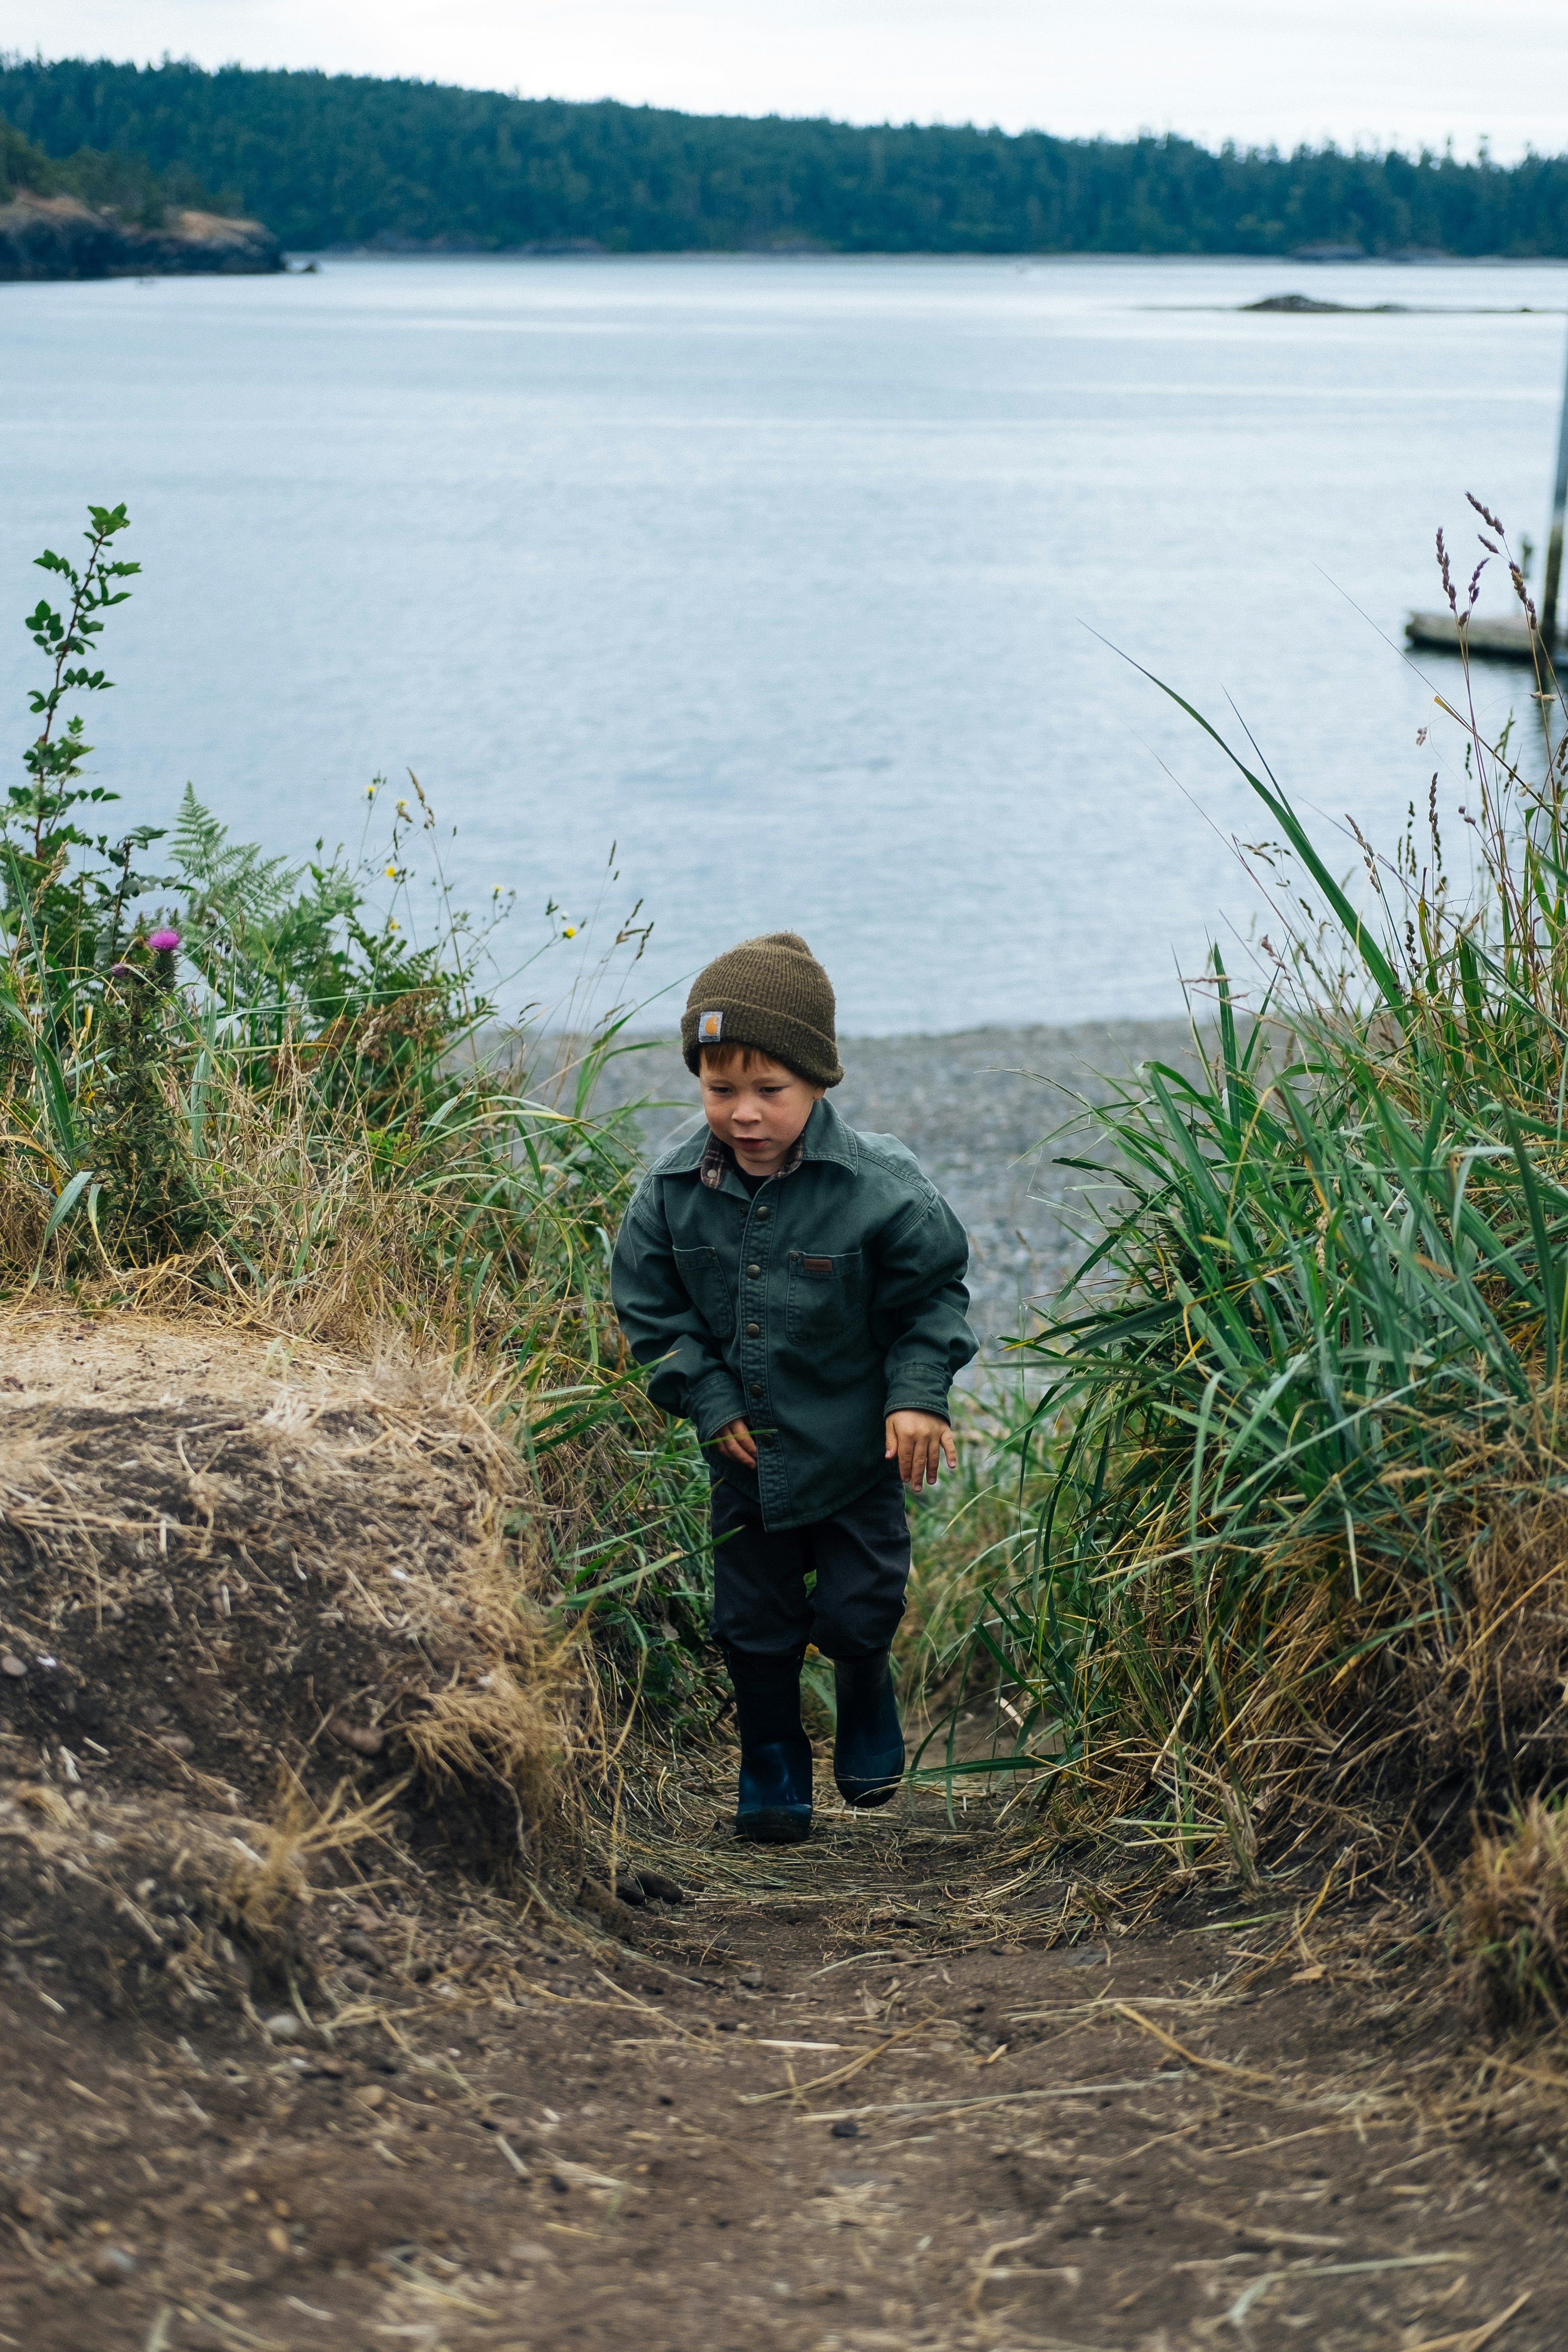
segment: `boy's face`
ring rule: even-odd
[[[759,1053],[716,1061],[705,1048],[701,1057],[700,1082],[704,1112],[711,1130],[734,1151],[738,1164],[749,1174],[768,1175],[775,1172],[805,1125],[813,1107],[825,1091]]]

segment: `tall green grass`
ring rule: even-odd
[[[1385,856],[1362,842],[1364,888],[1355,902],[1273,779],[1229,752],[1275,827],[1293,883],[1265,874],[1282,927],[1246,1004],[1215,951],[1191,1067],[1153,1064],[1100,1115],[1098,1147],[1075,1160],[1110,1205],[1078,1276],[1041,1328],[1016,1344],[1045,1393],[1012,1432],[1020,1527],[954,1654],[968,1677],[999,1677],[1016,1737],[968,1769],[1011,1768],[1068,1823],[1106,1826],[1186,1867],[1207,1856],[1251,1874],[1270,1825],[1315,1808],[1385,1836],[1438,1826],[1549,1767],[1557,1747],[1529,1747],[1550,1706],[1489,1685],[1501,1644],[1529,1644],[1542,1694],[1565,1644],[1551,1632],[1552,1573],[1540,1568],[1540,1514],[1563,1488],[1558,1423],[1568,1311],[1568,820],[1563,699],[1542,656],[1529,728],[1488,743],[1468,702],[1438,708],[1464,786],[1450,826],[1467,845],[1472,874],[1461,888],[1447,875],[1436,776],[1426,821]]]

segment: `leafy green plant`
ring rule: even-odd
[[[62,611],[42,597],[25,624],[47,667],[47,684],[29,693],[30,710],[44,724],[23,753],[27,782],[11,785],[0,818],[6,884],[0,916],[9,940],[26,930],[32,949],[66,971],[109,964],[119,951],[121,923],[127,901],[156,881],[132,873],[132,857],[162,835],[153,829],[139,826],[114,843],[108,834],[83,831],[78,815],[119,799],[113,792],[79,781],[92,748],[85,740],[85,719],[79,712],[62,715],[71,697],[106,692],[113,683],[94,662],[108,612],[128,601],[132,592],[119,583],[140,573],[140,564],[113,557],[112,544],[130,525],[124,503],[114,508],[89,507],[88,557],[81,566],[47,549],[35,562],[63,582],[68,593]],[[90,851],[93,862],[79,862],[67,880],[73,852]]]
[[[111,553],[129,520],[122,505],[89,508],[88,558],[80,567],[48,549],[36,561],[69,590],[62,611],[42,597],[25,624],[47,667],[47,683],[29,693],[30,714],[43,723],[24,751],[25,782],[11,784],[0,810],[0,1013],[5,1031],[5,1096],[20,1164],[13,1168],[9,1202],[34,1204],[46,1243],[86,1195],[90,1209],[99,1198],[90,1170],[80,1167],[83,1139],[79,1045],[121,940],[129,903],[158,879],[135,872],[132,860],[160,835],[150,827],[137,827],[119,839],[83,829],[79,816],[119,797],[80,779],[90,752],[80,711],[66,712],[72,697],[105,692],[112,682],[94,662],[108,612],[129,598],[123,583],[141,568]]]

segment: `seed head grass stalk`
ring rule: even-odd
[[[1258,869],[1283,926],[1278,950],[1264,940],[1260,996],[1247,1005],[1215,950],[1192,1068],[1153,1064],[1100,1116],[1100,1148],[1076,1160],[1110,1203],[1078,1275],[1039,1328],[1014,1344],[1044,1395],[1012,1428],[1017,1528],[948,1664],[964,1678],[999,1679],[1016,1736],[982,1757],[925,1759],[931,1773],[1014,1771],[1021,1801],[1048,1801],[1064,1831],[1105,1830],[1184,1871],[1204,1864],[1253,1875],[1260,1854],[1306,1832],[1443,1848],[1473,1813],[1563,1769],[1568,1579],[1550,1530],[1568,1528],[1563,1358],[1568,1337],[1568,818],[1563,703],[1543,652],[1531,735],[1488,742],[1470,706],[1439,708],[1459,740],[1474,881],[1458,892],[1446,875],[1436,776],[1426,823],[1384,858],[1363,841],[1364,905],[1352,902],[1273,777],[1224,746],[1270,816],[1299,883],[1279,887],[1277,864]]]

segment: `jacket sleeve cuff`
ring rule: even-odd
[[[922,1377],[906,1371],[889,1384],[886,1396],[885,1413],[889,1415],[897,1411],[918,1411],[931,1413],[947,1422],[951,1419],[948,1398],[950,1382],[940,1373]]]
[[[712,1375],[695,1385],[689,1395],[689,1412],[700,1444],[710,1444],[731,1422],[744,1417],[745,1404],[739,1386],[727,1371]]]

